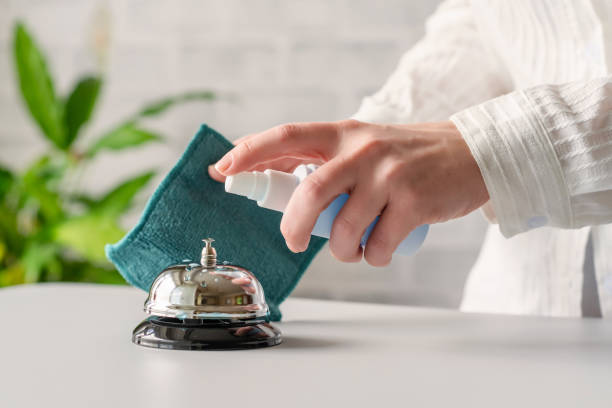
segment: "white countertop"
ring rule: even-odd
[[[448,407],[612,407],[612,322],[603,320],[517,317],[482,315],[407,307],[300,299],[290,299],[283,304],[284,321],[278,325],[284,333],[284,344],[271,348],[242,351],[175,351],[144,348],[131,343],[131,331],[145,316],[141,309],[146,293],[129,287],[68,284],[43,284],[0,289],[0,407],[242,407],[286,407],[348,406],[377,408],[381,406]]]

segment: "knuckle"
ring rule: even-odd
[[[400,208],[407,214],[413,214],[418,207],[418,201],[419,199],[417,195],[413,193],[409,187],[400,192],[393,197],[394,204],[396,204]]]
[[[294,138],[297,133],[297,127],[295,124],[289,123],[288,124],[284,124],[277,127],[278,137],[280,143],[285,143],[290,141]]]
[[[390,262],[391,258],[390,253],[391,255],[390,243],[385,239],[381,237],[377,236],[371,236],[368,240],[366,247],[365,256],[367,263],[373,266],[385,266]]]
[[[242,142],[237,146],[236,151],[237,156],[241,157],[245,157],[250,155],[253,153],[254,149],[251,141],[247,140],[246,140]]]
[[[324,184],[321,178],[314,173],[304,179],[303,183],[300,183],[298,187],[299,193],[305,199],[309,201],[317,201],[323,198],[324,188]]]
[[[334,225],[333,227],[337,234],[346,239],[347,237],[351,238],[355,238],[355,236],[359,234],[357,223],[345,214],[338,214],[334,221]]]
[[[420,211],[431,204],[427,198],[424,191],[419,191],[419,188],[410,183],[409,183],[402,187],[402,191],[399,192],[394,199],[401,208],[408,210],[414,213]]]
[[[364,143],[362,149],[366,152],[371,155],[377,156],[384,155],[388,150],[388,144],[385,140],[378,138],[374,136],[369,136],[367,140]]]
[[[372,152],[368,147],[367,145],[363,145],[357,148],[356,148],[352,155],[351,154],[350,160],[356,161],[357,163],[362,160],[368,160],[372,153]]]
[[[329,243],[329,247],[332,254],[335,258],[343,262],[359,262],[362,258],[362,251],[360,250],[358,241],[353,239],[346,239],[346,237],[338,233],[335,226],[332,232]]]
[[[367,242],[367,248],[374,252],[379,251],[385,251],[389,247],[389,243],[388,240],[380,236],[380,234],[378,234],[370,236]]]
[[[348,119],[337,122],[338,127],[343,130],[354,130],[359,128],[365,125],[365,123],[354,119]]]
[[[384,142],[368,136],[368,137],[353,150],[352,158],[358,160],[367,160],[375,158],[381,155],[384,149],[383,144]]]
[[[386,183],[393,183],[402,180],[403,167],[402,167],[401,163],[395,162],[391,162],[383,168],[381,173],[382,181]]]

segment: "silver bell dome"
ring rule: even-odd
[[[267,317],[268,311],[262,286],[253,274],[244,268],[223,263],[218,264],[216,250],[212,247],[213,238],[203,239],[205,245],[203,249],[200,263],[186,263],[173,265],[168,267],[160,273],[151,286],[144,308],[147,313],[156,316],[180,319],[249,319]]]
[[[254,275],[244,268],[224,263],[218,264],[216,250],[212,247],[213,238],[206,238],[200,263],[186,263],[169,266],[160,273],[151,286],[144,308],[149,316],[134,328],[132,335],[132,342],[145,347],[179,350],[238,350],[274,346],[282,342],[281,332],[269,322],[268,309],[262,287]]]

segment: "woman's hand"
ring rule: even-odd
[[[479,169],[461,135],[452,122],[429,123],[412,125],[379,125],[347,120],[342,122],[289,124],[245,137],[210,170],[211,176],[220,181],[226,176],[245,171],[272,169],[290,172],[301,163],[315,163],[321,166],[297,187],[284,213],[281,224],[281,231],[289,248],[296,253],[307,249],[313,227],[320,213],[341,193],[349,193],[350,197],[334,221],[330,241],[330,248],[335,257],[345,262],[357,262],[364,256],[369,264],[379,266],[388,264],[396,247],[414,228],[422,224],[440,222],[465,215],[483,205],[488,199],[488,194]],[[359,242],[369,224],[380,214],[380,218],[369,238],[363,254]]]

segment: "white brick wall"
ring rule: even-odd
[[[14,80],[10,50],[10,26],[17,17],[25,20],[47,52],[62,93],[77,75],[95,67],[88,40],[95,17],[102,9],[110,12],[111,42],[104,94],[95,119],[85,136],[90,137],[136,109],[145,101],[170,93],[201,88],[212,89],[229,96],[213,104],[195,104],[178,109],[151,124],[165,132],[167,139],[163,145],[151,146],[138,151],[104,156],[87,172],[87,185],[93,192],[102,191],[120,178],[152,166],[158,168],[162,174],[169,169],[201,122],[206,122],[230,138],[289,121],[335,120],[347,117],[355,111],[361,98],[377,89],[394,67],[400,55],[422,35],[424,18],[434,10],[438,1],[298,0],[289,1],[277,0],[97,0],[0,0],[0,162],[19,168],[46,148],[20,105]],[[424,248],[413,258],[397,259],[386,269],[374,269],[366,265],[342,264],[334,261],[326,249],[316,260],[296,290],[297,294],[321,297],[449,306],[457,306],[466,274],[477,253],[485,225],[478,213],[461,220],[434,226]]]

